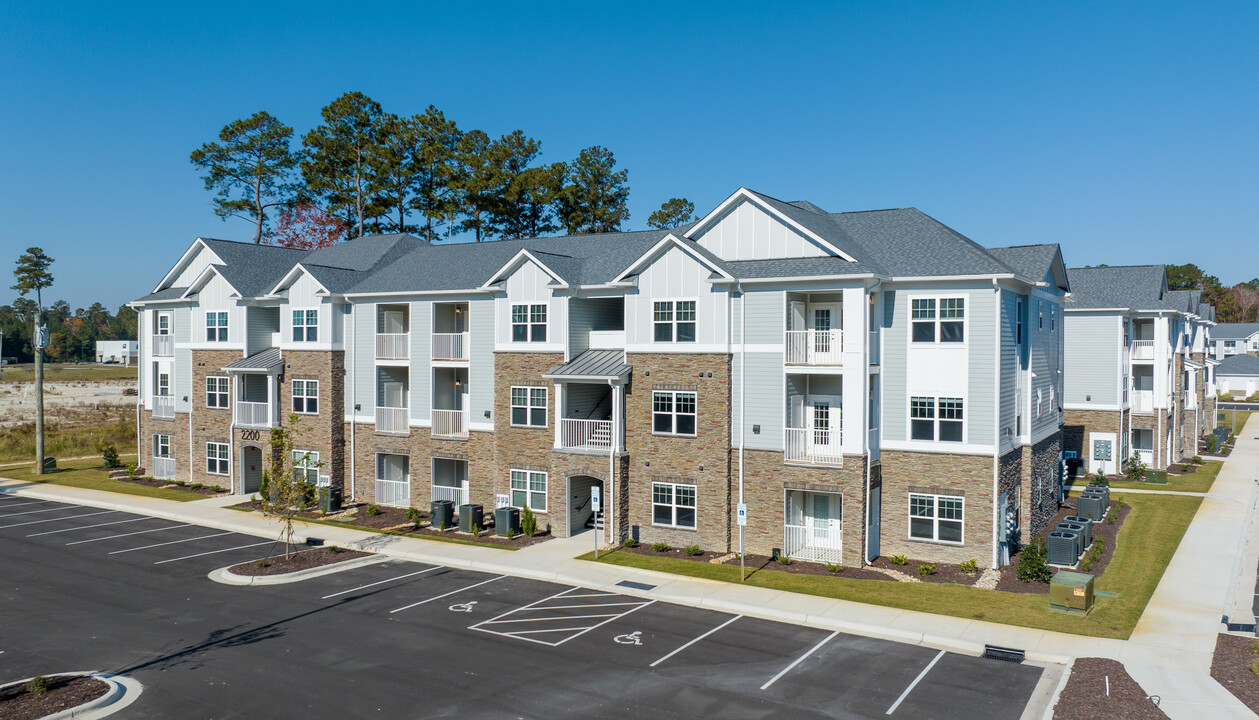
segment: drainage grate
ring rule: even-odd
[[[648,584],[631,581],[622,581],[617,583],[618,586],[626,587],[646,591],[654,589],[657,586]]]
[[[1025,651],[1011,648],[1006,648],[990,645],[985,645],[983,657],[993,659],[1017,663],[1022,663],[1025,659]]]

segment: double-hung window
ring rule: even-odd
[[[208,474],[221,475],[228,475],[230,471],[230,454],[229,445],[224,443],[207,442],[206,447],[207,469]]]
[[[547,427],[547,387],[511,387],[511,425],[529,427]]]
[[[547,473],[512,469],[510,475],[511,505],[521,508],[527,507],[536,512],[547,512]]]
[[[222,376],[210,376],[206,378],[206,406],[209,408],[228,408],[229,404],[228,395],[229,397],[229,378]]]
[[[653,391],[653,432],[659,434],[683,435],[696,436],[697,392],[665,391]]]
[[[157,394],[163,397],[167,397],[171,395],[170,373],[164,372],[158,372],[157,379]]]
[[[511,307],[512,342],[545,342],[547,338],[547,304],[518,304]]]
[[[318,414],[318,380],[293,380],[293,412],[300,414]]]
[[[228,338],[228,314],[226,311],[206,312],[206,342],[227,342]]]
[[[696,525],[696,486],[670,483],[652,483],[653,525],[694,529]]]
[[[677,301],[655,301],[653,309],[654,339],[657,342],[694,342],[696,338],[696,301],[690,300],[679,300]]]
[[[963,520],[964,498],[959,496],[914,493],[909,494],[909,538],[947,543],[963,543]]]
[[[963,442],[963,399],[957,398],[911,397],[910,404],[911,439],[916,440],[951,442]]]
[[[153,456],[159,458],[167,458],[171,457],[171,436],[158,434],[153,436]]]
[[[964,341],[965,298],[955,297],[945,298],[916,298],[911,301],[912,340],[916,343],[960,343]]]
[[[292,455],[293,476],[295,481],[303,482],[309,485],[316,485],[318,480],[319,458],[319,453],[315,451],[293,450]]]
[[[318,310],[292,310],[292,338],[294,342],[316,342],[318,338]]]

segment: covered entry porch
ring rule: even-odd
[[[816,562],[842,563],[842,495],[837,492],[820,492],[807,490],[787,489],[784,493],[784,528],[783,553],[792,559]]]

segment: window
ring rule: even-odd
[[[159,458],[167,458],[171,457],[171,435],[153,435],[153,456]]]
[[[522,508],[527,507],[536,512],[547,512],[547,474],[543,472],[526,471],[512,469],[511,474],[511,505]]]
[[[319,453],[315,451],[293,450],[292,457],[293,476],[295,481],[304,482],[309,485],[316,485],[318,480],[319,458]]]
[[[156,329],[155,334],[164,336],[171,334],[171,314],[163,312],[156,315]]]
[[[913,342],[935,342],[935,327],[936,311],[934,299],[913,299],[911,311],[912,325],[912,336]]]
[[[209,408],[228,408],[228,377],[211,376],[206,378],[206,406]]]
[[[157,395],[165,397],[170,396],[170,374],[165,372],[159,372],[157,376]]]
[[[653,516],[653,525],[658,525],[694,529],[696,525],[696,486],[670,483],[653,483],[652,490]]]
[[[963,343],[964,336],[965,298],[959,298],[920,298],[911,300],[912,341],[916,343],[933,343],[938,341],[942,343]]]
[[[694,392],[654,391],[653,396],[653,432],[660,434],[688,435],[693,437],[696,433],[697,394]]]
[[[1036,414],[1038,418],[1042,413],[1042,393],[1041,389],[1036,389]]]
[[[963,505],[964,501],[963,497],[911,493],[909,497],[910,510],[909,515],[909,534],[910,538],[940,542],[961,544],[963,536]]]
[[[546,326],[547,320],[547,306],[542,304],[525,305],[512,305],[512,342],[545,342],[547,338]]]
[[[964,338],[964,330],[965,298],[942,298],[940,302],[940,342],[961,343]]]
[[[224,311],[222,312],[206,312],[206,342],[227,342],[228,338],[228,313]]]
[[[229,463],[229,445],[225,443],[218,443],[210,442],[206,444],[207,472],[211,474],[220,475],[228,475],[230,470]]]
[[[1023,319],[1024,313],[1024,300],[1020,297],[1016,302],[1016,344],[1021,345],[1023,340],[1023,327],[1024,323]]]
[[[293,412],[301,414],[318,414],[318,380],[293,380]]]
[[[511,425],[515,426],[536,427],[547,427],[547,387],[511,387]]]
[[[294,342],[316,342],[318,337],[318,310],[292,310],[292,338]]]
[[[696,301],[658,301],[654,303],[653,319],[654,327],[654,341],[659,342],[694,342],[696,337]]]
[[[963,442],[963,399],[942,397],[938,399],[929,397],[912,397],[910,407],[911,429],[911,439],[916,440],[950,442]]]

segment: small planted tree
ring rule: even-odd
[[[521,528],[524,535],[530,538],[534,537],[537,533],[537,520],[529,506],[525,505],[522,509],[521,518]]]
[[[271,429],[269,443],[271,451],[271,464],[263,470],[261,505],[265,513],[281,520],[281,530],[278,540],[284,544],[286,560],[290,557],[294,534],[294,520],[298,513],[307,510],[315,504],[315,487],[312,481],[322,463],[311,462],[309,457],[295,451],[294,436],[299,419],[295,413],[288,416],[287,424]]]
[[[1125,474],[1128,479],[1135,481],[1139,481],[1144,479],[1146,472],[1146,467],[1139,455],[1134,453],[1128,460],[1125,465]]]
[[[1049,582],[1052,572],[1047,562],[1047,546],[1044,538],[1036,537],[1020,551],[1016,573],[1018,578],[1025,582]]]

